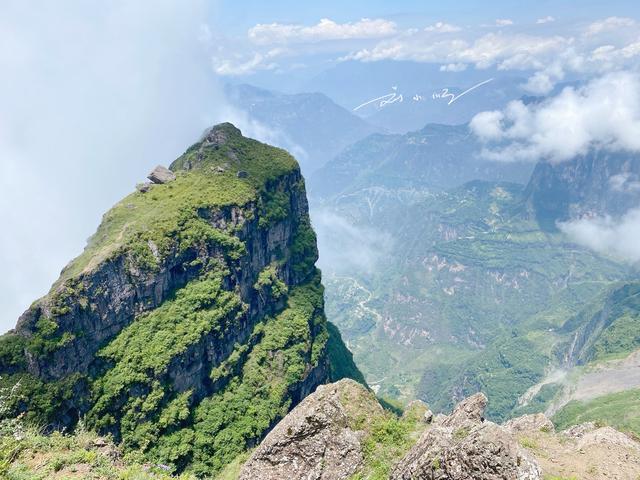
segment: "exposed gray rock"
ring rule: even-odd
[[[152,183],[150,182],[145,182],[136,185],[136,188],[139,192],[144,193],[148,192],[150,190]]]
[[[430,424],[432,423],[434,419],[434,415],[433,412],[429,409],[427,409],[424,414],[424,422],[428,424]]]
[[[552,422],[542,413],[526,415],[510,420],[504,424],[504,427],[511,431],[513,433],[532,432],[541,431],[552,432],[556,430]]]
[[[585,435],[585,434],[594,430],[597,428],[596,424],[593,422],[588,422],[581,424],[572,426],[561,433],[566,436],[575,438],[579,438]]]
[[[420,421],[425,421],[425,414],[429,410],[427,406],[423,401],[419,400],[413,400],[406,406],[403,413],[402,418],[409,419],[413,418]]]
[[[207,148],[212,147],[218,147],[226,144],[229,138],[230,137],[235,135],[240,136],[242,135],[241,131],[236,127],[229,123],[222,123],[211,128],[206,131],[202,140],[203,147]]]
[[[148,176],[151,181],[156,184],[164,184],[172,181],[176,179],[175,174],[170,170],[163,166],[159,165],[158,164]]]
[[[578,438],[577,445],[578,450],[583,449],[591,445],[603,445],[609,448],[614,447],[621,447],[634,450],[640,453],[640,443],[631,439],[629,436],[608,426],[604,426],[584,433],[583,435]]]
[[[338,480],[350,478],[364,462],[361,442],[363,435],[355,420],[357,417],[371,419],[382,413],[382,409],[372,393],[356,382],[345,379],[333,384],[318,387],[316,391],[305,399],[293,410],[271,431],[242,468],[239,480],[260,480]]]
[[[237,177],[240,178],[247,178],[248,176],[248,172],[242,170],[237,172]]]
[[[458,404],[451,415],[436,417],[431,428],[428,428],[417,443],[393,470],[390,478],[394,480],[417,480],[421,479],[446,480],[535,480],[541,479],[541,471],[536,461],[522,448],[508,429],[484,420],[482,415],[487,402],[486,397],[480,393],[466,399]]]
[[[451,415],[441,418],[441,426],[456,428],[467,426],[469,424],[473,425],[484,421],[483,415],[487,404],[487,397],[482,393],[477,393],[460,402],[454,409]]]

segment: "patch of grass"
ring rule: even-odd
[[[629,432],[640,436],[640,388],[606,395],[585,402],[571,401],[560,410],[552,419],[557,429],[561,430],[573,425],[591,421],[598,422],[603,425],[609,425],[619,430]]]
[[[538,443],[533,439],[528,437],[520,437],[518,441],[522,447],[532,450],[537,450],[539,447]]]
[[[623,358],[632,352],[640,348],[640,312],[627,312],[613,321],[611,325],[602,332],[592,347],[593,351],[593,361],[602,361],[619,358]]]
[[[460,441],[466,438],[469,434],[470,433],[468,428],[460,427],[462,428],[458,428],[453,434],[453,438],[457,441]]]
[[[424,427],[422,423],[410,418],[400,418],[390,412],[386,412],[383,416],[377,418],[371,423],[363,444],[365,463],[364,467],[357,478],[372,480],[385,480],[389,478],[389,474],[395,463],[401,459],[413,445]]]

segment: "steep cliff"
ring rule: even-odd
[[[541,226],[549,230],[554,230],[556,221],[563,221],[584,216],[602,215],[606,214],[616,216],[640,204],[640,156],[624,152],[612,153],[594,150],[585,155],[578,156],[568,161],[555,164],[541,162],[537,164],[525,192],[525,203],[527,212],[536,218]]]
[[[162,184],[145,185],[110,209],[83,253],[65,268],[47,296],[35,302],[20,318],[14,331],[0,338],[0,371],[4,385],[19,383],[22,394],[11,405],[28,419],[56,427],[72,427],[81,417],[89,428],[112,434],[126,448],[155,461],[209,476],[259,440],[288,410],[322,383],[344,371],[357,371],[353,365],[330,366],[331,352],[345,352],[335,328],[329,332],[325,318],[315,236],[310,224],[304,182],[295,159],[284,151],[246,138],[231,124],[221,124],[210,130],[169,167],[176,179]]]
[[[595,298],[590,302],[576,315],[568,319],[560,332],[569,334],[567,341],[556,346],[556,350],[560,360],[565,367],[585,364],[589,362],[627,356],[640,347],[640,282],[632,281],[618,283]]]

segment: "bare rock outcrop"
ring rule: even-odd
[[[640,443],[635,439],[610,427],[601,427],[591,422],[557,433],[551,421],[543,414],[526,415],[499,425],[483,418],[488,399],[480,392],[460,402],[449,415],[433,415],[424,403],[417,401],[409,403],[400,421],[420,425],[410,433],[415,441],[410,449],[395,449],[401,444],[375,446],[375,435],[391,414],[384,411],[371,392],[351,380],[344,380],[333,384],[321,386],[280,422],[255,451],[241,470],[239,480],[341,480],[353,478],[367,478],[381,455],[389,465],[383,476],[392,480],[540,480],[544,478],[578,478],[582,480],[621,479],[640,479]]]
[[[362,424],[358,424],[358,419],[369,419],[381,414],[382,410],[374,395],[355,381],[345,379],[333,384],[321,386],[294,409],[270,432],[243,467],[240,474],[240,480],[282,480],[338,480],[350,478],[364,462],[361,441],[363,437]]]
[[[170,170],[163,166],[159,165],[158,164],[148,176],[149,180],[156,184],[164,184],[172,181],[176,179],[175,174]]]
[[[494,480],[536,480],[541,478],[541,471],[536,461],[519,444],[509,429],[484,420],[483,415],[488,399],[481,392],[460,402],[450,416],[438,416],[410,451],[396,466],[389,477],[394,480],[419,480],[423,479],[446,480],[469,480],[473,479]]]
[[[528,432],[540,431],[553,432],[555,428],[552,422],[542,413],[536,413],[522,416],[509,420],[503,425],[513,433]]]

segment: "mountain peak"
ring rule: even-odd
[[[214,145],[222,145],[226,143],[229,138],[234,138],[243,137],[241,130],[231,123],[229,122],[225,122],[218,124],[211,127],[206,131],[202,141]]]

